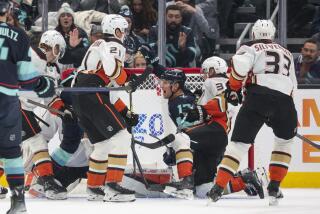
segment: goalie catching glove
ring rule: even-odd
[[[240,89],[237,91],[231,89],[229,83],[229,82],[226,84],[227,88],[225,91],[225,97],[228,103],[233,104],[231,105],[237,106],[237,105],[242,103],[242,100],[243,98],[241,89]]]

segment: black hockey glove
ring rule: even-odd
[[[185,120],[188,122],[197,122],[201,123],[207,120],[208,115],[206,111],[203,106],[199,105],[198,104],[195,108],[191,109],[186,109],[186,111],[182,113],[185,115],[187,115]]]
[[[132,112],[127,109],[129,108],[125,108],[122,112],[119,113],[122,115],[126,122],[127,126],[127,131],[131,133],[131,131],[132,127],[137,125],[139,122],[139,115]]]
[[[165,153],[163,155],[163,162],[167,164],[168,166],[172,166],[176,165],[176,155],[174,149],[171,147],[167,147],[167,149]]]
[[[233,104],[231,105],[237,106],[237,105],[242,103],[242,100],[243,98],[241,89],[240,89],[237,91],[232,90],[229,85],[229,82],[226,84],[227,88],[225,91],[225,97],[228,103]]]
[[[37,94],[37,95],[42,98],[53,97],[51,96],[55,95],[55,85],[54,81],[50,78],[45,76],[40,76],[37,86],[34,90]]]
[[[154,66],[155,67],[157,67],[159,63],[159,57],[157,56],[156,55],[148,44],[144,44],[139,47],[138,51],[140,51],[142,55],[143,55],[146,60],[147,64],[150,64]]]
[[[64,106],[61,110],[64,114],[64,116],[61,115],[61,120],[62,118],[63,123],[68,124],[72,124],[77,123],[77,118],[71,106]]]

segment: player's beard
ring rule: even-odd
[[[310,56],[303,56],[302,60],[303,60],[304,63],[311,63],[315,60]]]

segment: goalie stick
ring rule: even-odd
[[[320,149],[320,145],[319,145],[305,137],[304,136],[297,133],[296,134],[295,136],[302,140],[303,141],[314,147],[318,149]]]

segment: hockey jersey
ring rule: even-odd
[[[288,95],[291,95],[294,89],[297,88],[297,82],[294,69],[294,62],[292,54],[286,49],[280,45],[269,40],[257,40],[245,44],[240,47],[232,58],[232,68],[231,75],[229,80],[231,89],[235,90],[239,90],[245,81],[245,85],[254,84],[266,87],[270,89],[278,91]]]
[[[16,96],[18,91],[20,87],[28,89],[32,89],[37,86],[39,73],[34,67],[31,62],[31,51],[29,39],[25,32],[21,29],[11,26],[7,25],[6,23],[0,22],[0,84],[0,93],[2,93],[11,96]]]
[[[124,63],[125,59],[125,54],[126,50],[122,43],[118,40],[114,38],[111,38],[106,41],[102,39],[96,41],[91,45],[86,54],[79,69],[79,72],[92,74],[97,73],[98,76],[103,79],[109,79],[119,85],[123,85],[127,79],[127,75],[123,68]],[[103,71],[103,73],[100,72]]]
[[[203,84],[202,90],[203,92],[201,96],[198,101],[199,106],[200,105],[203,105],[207,103],[208,101],[212,99],[216,96],[224,92],[226,88],[226,84],[228,80],[226,77],[214,77],[212,78],[207,78]]]

